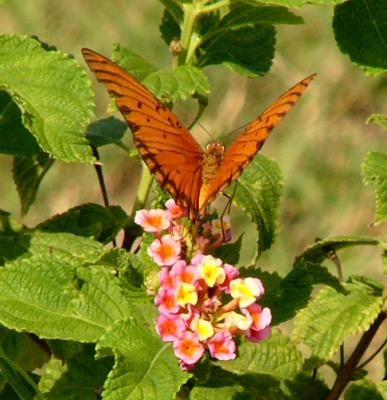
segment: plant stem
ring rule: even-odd
[[[96,159],[99,162],[94,164],[94,167],[96,171],[101,192],[103,199],[104,206],[107,207],[109,206],[109,202],[108,195],[104,178],[98,150],[95,146],[91,146],[92,148],[93,154]]]
[[[98,180],[102,195],[104,204],[105,208],[109,207],[109,201],[108,194],[105,182],[101,163],[98,161],[100,161],[99,153],[97,147],[93,146],[91,146],[92,148],[93,154],[96,159],[98,162],[94,164],[95,169],[97,174]],[[115,238],[113,238],[112,241],[113,247],[116,247],[117,245]]]
[[[375,335],[379,327],[386,318],[387,317],[386,313],[382,311],[374,322],[369,329],[369,330],[364,333],[354,351],[343,367],[340,371],[333,386],[331,391],[326,400],[337,400],[347,385],[359,361],[363,355],[371,341]]]
[[[230,0],[221,0],[217,2],[204,7],[199,11],[202,13],[208,13],[213,12],[223,7],[230,5]]]
[[[181,31],[181,41],[182,51],[178,61],[179,65],[187,64],[187,57],[190,52],[190,47],[196,18],[198,14],[196,1],[194,4],[184,4],[183,7],[184,14],[183,23]]]
[[[189,65],[198,46],[202,43],[202,38],[194,31],[195,23],[197,18],[202,15],[212,13],[230,4],[230,0],[221,0],[206,6],[207,0],[197,0],[190,4],[183,4],[184,17],[181,32],[181,40],[182,51],[178,60],[178,64],[180,65],[184,64]]]
[[[136,198],[135,203],[132,210],[131,217],[134,218],[134,215],[137,210],[142,208],[145,206],[153,180],[152,176],[149,171],[147,166],[143,162],[142,164],[142,172],[140,184],[138,192]]]
[[[379,347],[370,357],[357,367],[359,369],[363,368],[363,367],[371,361],[384,347],[387,343],[387,339],[384,340],[384,341]]]

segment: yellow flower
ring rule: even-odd
[[[263,288],[262,284],[260,280],[256,278],[248,278],[242,279],[238,278],[230,282],[231,296],[239,301],[239,307],[243,308],[247,307],[255,302],[258,296],[260,296],[263,292]]]
[[[213,336],[214,334],[214,330],[212,325],[211,322],[204,319],[199,318],[198,314],[192,321],[190,326],[192,330],[198,334],[200,340],[203,341]]]
[[[223,267],[222,266],[222,262],[221,260],[210,255],[206,255],[198,266],[198,270],[201,277],[206,283],[209,287],[213,287],[216,284],[220,284],[224,282],[226,275]]]
[[[196,288],[192,285],[187,283],[181,282],[178,287],[177,290],[177,300],[179,304],[183,307],[189,304],[195,305],[197,303],[198,299]]]
[[[249,329],[252,324],[252,319],[246,316],[237,313],[233,311],[230,312],[225,314],[225,327],[228,329],[237,328],[244,331],[248,329]]]

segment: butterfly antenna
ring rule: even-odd
[[[199,106],[198,111],[194,119],[190,125],[188,129],[191,130],[191,129],[198,121],[201,117],[208,104],[208,101],[205,99],[200,98],[198,101]]]
[[[249,125],[251,124],[249,123],[247,123],[239,127],[232,130],[225,134],[224,135],[225,138],[228,137],[232,136],[239,132],[243,130]]]
[[[197,124],[208,134],[208,135],[212,140],[216,140],[215,139],[211,133],[210,134],[209,130],[206,129],[205,126],[200,123]]]

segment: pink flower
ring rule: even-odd
[[[135,223],[141,226],[146,232],[150,232],[154,233],[159,232],[168,228],[169,228],[170,224],[167,213],[163,210],[159,209],[153,209],[149,210],[140,210],[136,212],[135,219]]]
[[[229,264],[226,263],[223,265],[226,276],[226,277],[225,281],[220,285],[219,285],[221,290],[228,294],[230,293],[230,282],[235,279],[239,276],[239,270],[233,266]]]
[[[177,262],[181,249],[180,243],[172,239],[170,235],[166,235],[161,237],[161,239],[156,239],[148,248],[148,253],[154,260],[158,265],[163,266],[169,266]]]
[[[176,338],[182,334],[186,328],[185,323],[181,316],[177,314],[161,314],[157,319],[156,323],[156,327],[157,331],[161,337],[164,342],[169,342],[169,341],[173,342]]]
[[[254,303],[245,309],[241,311],[245,313],[246,316],[247,312],[251,317],[253,322],[251,328],[257,330],[261,330],[270,325],[271,321],[272,318],[270,309],[266,307],[262,309],[262,308],[259,304]]]
[[[185,261],[181,260],[180,260],[172,266],[170,274],[172,276],[176,279],[181,280],[179,281],[191,284],[194,284],[195,282],[198,278],[198,271],[196,267],[192,266],[191,265],[187,266]]]
[[[264,288],[260,279],[249,277],[239,277],[239,270],[232,265],[225,263],[220,259],[208,254],[231,238],[231,227],[228,218],[204,222],[200,221],[191,231],[188,221],[184,220],[184,211],[173,199],[166,202],[166,210],[141,210],[136,213],[135,222],[142,226],[144,230],[153,234],[154,240],[147,249],[148,254],[161,268],[159,275],[160,288],[154,301],[160,313],[156,321],[156,329],[163,342],[173,342],[173,348],[182,369],[188,371],[193,369],[201,359],[204,353],[208,351],[212,358],[220,360],[231,360],[236,358],[237,346],[234,337],[244,336],[251,341],[261,341],[270,335],[271,309],[262,307],[255,302],[264,294]]]
[[[163,287],[161,287],[158,294],[155,299],[155,303],[161,313],[176,313],[178,312],[180,307],[178,303],[175,289],[167,289]]]
[[[173,219],[177,219],[182,217],[184,216],[184,212],[182,208],[176,204],[176,203],[173,199],[169,199],[165,204],[167,209],[167,212],[169,216],[169,218]]]
[[[197,254],[197,255],[193,257],[191,261],[191,265],[195,266],[196,267],[201,263],[204,257],[204,255],[202,254]]]
[[[186,364],[184,361],[180,360],[179,359],[179,364],[181,369],[185,371],[189,371],[193,370],[196,366],[196,364]]]
[[[176,288],[178,281],[175,277],[171,275],[169,267],[163,267],[159,273],[158,275],[161,286],[166,289],[172,289]],[[180,262],[179,260],[178,263]]]
[[[271,328],[272,327],[268,326],[261,330],[257,330],[251,329],[247,331],[246,335],[247,339],[253,342],[256,342],[261,341],[265,339],[270,335],[271,331]]]
[[[235,343],[232,339],[231,333],[227,331],[221,331],[208,340],[207,344],[210,352],[211,356],[220,360],[228,360],[235,359],[236,355],[235,353],[236,347]]]
[[[175,340],[173,345],[174,351],[177,357],[181,359],[184,363],[189,365],[196,364],[202,356],[204,352],[204,347],[200,342],[198,336],[192,332],[186,330],[179,338]]]
[[[262,307],[255,303],[244,309],[241,311],[247,315],[248,313],[253,321],[252,325],[248,331],[246,332],[246,336],[249,340],[254,342],[266,339],[270,334],[270,325],[272,317],[270,309],[266,307],[262,309]]]

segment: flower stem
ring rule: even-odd
[[[148,198],[150,190],[153,180],[153,178],[144,162],[143,164],[142,162],[142,172],[140,184],[139,188],[134,205],[132,210],[131,217],[133,218],[136,211],[144,207]]]
[[[341,369],[337,377],[330,394],[328,395],[327,400],[337,400],[340,396],[349,382],[354,371],[360,359],[368,347],[368,346],[375,335],[378,329],[385,319],[386,319],[387,315],[383,310],[378,316],[369,329],[369,330],[364,333],[354,351],[350,357]]]

